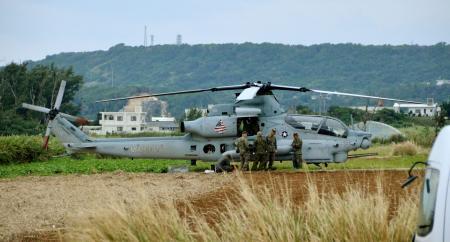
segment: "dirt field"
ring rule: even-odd
[[[86,175],[77,175],[42,177],[24,177],[0,180],[0,211],[2,215],[0,219],[0,240],[11,237],[30,240],[40,231],[45,234],[49,231],[54,231],[65,227],[68,217],[88,212],[101,204],[107,204],[112,198],[121,199],[125,202],[132,202],[143,197],[163,202],[168,199],[187,200],[192,202],[199,211],[207,211],[216,207],[228,197],[233,196],[235,175],[190,173],[176,174],[160,174],[108,173],[110,174]],[[295,200],[301,203],[306,188],[304,185],[308,179],[319,185],[319,191],[334,191],[341,192],[345,190],[347,186],[366,186],[370,189],[376,190],[377,178],[384,179],[383,191],[389,194],[394,205],[397,199],[406,193],[399,187],[407,176],[407,171],[401,171],[345,171],[304,173],[300,172],[280,172],[245,174],[245,178],[257,186],[265,186],[269,181],[281,184],[286,183],[291,189]],[[415,188],[420,182],[416,182]],[[31,237],[26,236],[31,233]]]

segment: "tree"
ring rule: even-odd
[[[435,126],[435,132],[437,136],[439,132],[446,124],[447,118],[448,118],[448,114],[446,110],[447,109],[441,109],[441,112],[435,114],[437,115],[434,116]]]
[[[201,109],[195,108],[190,108],[187,113],[186,115],[186,119],[187,121],[194,120],[203,116],[203,113]]]
[[[365,111],[357,109],[352,108],[335,106],[331,106],[328,110],[328,115],[339,119],[343,121],[344,123],[349,124],[351,123],[351,119],[352,117],[354,122],[358,122],[363,121],[363,118],[365,114]]]
[[[20,108],[23,102],[45,107],[51,108],[55,101],[61,80],[66,80],[66,86],[63,101],[60,110],[75,115],[80,111],[80,107],[72,102],[76,93],[82,85],[83,81],[82,77],[75,74],[71,68],[58,68],[51,64],[47,66],[42,65],[38,65],[30,69],[27,63],[20,64],[12,63],[0,70],[0,124],[2,127],[0,130],[0,135],[15,134],[35,134],[41,132],[43,128],[42,122],[46,119],[44,114],[27,110]]]
[[[444,102],[440,105],[441,109],[441,111],[445,111],[447,117],[450,118],[450,101],[446,102]]]
[[[303,105],[300,105],[296,106],[296,112],[299,114],[313,114],[312,110],[308,107]]]

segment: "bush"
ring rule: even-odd
[[[416,155],[418,151],[418,147],[413,143],[408,141],[409,142],[405,142],[394,145],[393,151],[393,155],[404,155],[411,156]]]
[[[38,136],[0,136],[0,164],[7,164],[18,163],[47,160],[49,158],[54,155],[62,154],[64,151],[64,147],[54,139],[51,139],[49,145],[49,149],[45,151],[42,147],[43,142],[42,137]]]
[[[391,135],[389,138],[385,139],[376,138],[372,139],[372,143],[376,144],[376,143],[380,144],[384,144],[399,143],[406,141],[406,137],[404,135],[400,134],[393,134],[395,135]]]

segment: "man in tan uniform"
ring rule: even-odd
[[[243,131],[241,137],[237,139],[236,144],[238,150],[240,155],[241,169],[242,171],[246,171],[249,169],[249,165],[248,161],[250,153],[249,144],[247,138],[247,132],[245,131]]]
[[[302,154],[302,145],[303,143],[301,139],[300,138],[298,133],[294,133],[293,136],[294,139],[293,140],[291,144],[293,151],[293,165],[294,169],[301,169],[303,165]]]
[[[273,165],[277,148],[276,134],[276,130],[274,129],[272,129],[266,139],[267,143],[268,161],[268,165],[267,169],[274,170],[275,168]]]
[[[262,133],[260,130],[257,134],[256,140],[254,142],[255,154],[255,158],[256,158],[252,166],[252,171],[254,171],[258,169],[265,169],[266,162],[267,146],[266,140],[263,138]]]

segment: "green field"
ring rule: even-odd
[[[21,176],[34,175],[45,176],[57,174],[94,174],[98,173],[119,171],[128,172],[145,172],[164,173],[169,171],[169,167],[188,167],[191,172],[201,172],[209,168],[212,163],[198,161],[196,166],[190,166],[190,162],[185,160],[163,160],[141,159],[119,158],[99,158],[94,155],[85,154],[76,158],[68,156],[52,158],[46,161],[14,164],[0,165],[0,177],[7,178]],[[354,159],[350,159],[346,162],[341,164],[330,164],[327,168],[323,167],[322,169],[330,170],[341,169],[380,169],[409,168],[411,164],[417,161],[424,161],[427,157],[428,150],[422,150],[413,156],[391,156],[392,145],[377,145],[367,150],[355,152],[358,153],[376,152],[380,155],[373,157],[367,157]],[[288,161],[281,162],[276,162],[275,166],[280,170],[288,170],[292,169],[292,163]],[[319,168],[314,165],[308,165],[306,170],[318,170]]]

